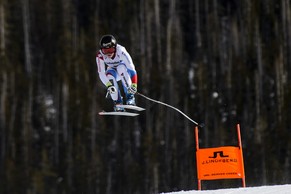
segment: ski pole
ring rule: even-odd
[[[146,99],[156,103],[161,104],[168,107],[173,109],[180,113],[181,114],[185,117],[190,121],[196,125],[202,127],[204,126],[202,124],[198,124],[197,122],[193,120],[188,116],[180,110],[179,109],[172,106],[163,102],[156,100],[155,100],[144,95],[138,92],[136,92],[136,94]]]

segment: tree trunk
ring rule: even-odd
[[[1,63],[3,63],[3,58],[5,55],[6,46],[5,31],[6,27],[5,29],[5,14],[4,1],[1,1],[0,4],[0,55]]]
[[[31,57],[30,44],[30,19],[29,0],[24,0],[22,1],[23,5],[22,7],[23,9],[23,23],[24,33],[24,37],[25,59],[25,68],[28,75],[30,78],[32,71]]]

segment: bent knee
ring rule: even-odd
[[[127,71],[127,69],[125,65],[124,64],[120,64],[117,68],[117,73],[120,75],[125,74]]]

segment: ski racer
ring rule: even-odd
[[[135,105],[135,99],[134,95],[137,91],[137,73],[134,66],[133,61],[130,55],[127,51],[126,48],[117,43],[116,38],[112,35],[105,35],[101,37],[99,44],[100,49],[97,51],[96,58],[97,67],[100,79],[107,88],[107,94],[110,94],[111,98],[114,103],[114,111],[124,111],[124,109],[116,106],[116,105],[123,104],[123,98],[118,83],[120,80],[125,96],[125,103],[128,105]]]

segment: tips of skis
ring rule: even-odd
[[[121,112],[114,112],[116,111],[111,112],[107,112],[103,111],[104,112],[99,112],[99,115],[110,116],[130,116],[132,117],[140,115],[137,113],[125,112],[127,111]]]
[[[116,105],[116,107],[127,109],[139,111],[144,111],[145,109],[141,107],[133,105],[123,105],[119,104],[121,105]]]
[[[110,112],[102,111],[103,112],[99,112],[99,115],[116,116],[130,116],[132,117],[140,115],[138,113],[123,111],[122,112],[114,111]],[[144,111],[145,109],[141,107],[132,105],[116,105],[116,107],[130,110],[137,111]]]

